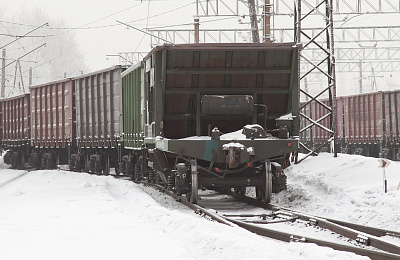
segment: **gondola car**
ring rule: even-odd
[[[15,169],[22,169],[24,163],[28,160],[30,149],[30,139],[31,135],[30,128],[30,93],[20,95],[3,99],[0,100],[0,110],[2,114],[1,121],[1,125],[0,129],[2,133],[0,134],[1,138],[1,148],[8,151],[4,156],[4,162],[7,164],[11,164],[11,167]]]
[[[400,97],[400,90],[392,91],[380,91],[340,97],[336,97],[336,108],[337,112],[336,125],[336,150],[343,153],[364,155],[366,156],[387,158],[393,160],[400,160],[400,113],[399,109]],[[329,151],[329,147],[323,144],[329,139],[328,132],[317,126],[314,126],[309,128],[300,135],[300,140],[307,145],[321,151]],[[315,118],[320,118],[327,113],[327,109],[313,101],[307,105],[303,104],[301,105],[303,113],[307,116]],[[331,121],[327,118],[320,121],[319,123],[326,128],[331,129]],[[311,123],[303,117],[301,124],[302,129]],[[327,104],[329,100],[320,100],[320,102]]]
[[[286,188],[286,177],[282,170],[289,165],[289,155],[297,151],[299,141],[295,138],[299,133],[298,100],[298,56],[299,46],[293,43],[272,43],[270,44],[207,44],[169,45],[157,46],[145,57],[143,61],[123,72],[124,114],[124,130],[123,139],[124,151],[119,170],[137,180],[144,178],[150,181],[157,181],[178,194],[185,194],[190,201],[197,204],[199,188],[226,190],[232,189],[243,194],[250,185],[256,188],[257,198],[267,203],[271,201],[271,194]]]

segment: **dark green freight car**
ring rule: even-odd
[[[138,64],[123,72],[124,120],[124,130],[123,137],[124,151],[119,170],[133,178],[159,182],[167,188],[180,195],[184,194],[193,203],[198,202],[198,188],[213,189],[245,193],[247,187],[255,187],[257,198],[267,203],[271,200],[272,193],[276,193],[286,188],[286,177],[282,170],[289,165],[291,154],[296,153],[298,148],[299,121],[298,110],[298,58],[299,46],[293,43],[271,43],[269,44],[194,44],[157,46]]]

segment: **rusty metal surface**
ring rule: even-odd
[[[383,141],[383,119],[382,102],[383,92],[374,92],[376,93],[371,93],[353,96],[343,97],[344,101],[343,103],[344,115],[344,125],[346,140],[347,143],[378,143]]]
[[[400,137],[399,129],[400,127],[400,91],[389,91],[383,93],[384,97],[384,122],[385,124],[384,133],[386,137],[386,142],[393,144],[399,143]]]
[[[1,100],[0,105],[1,106],[0,111],[2,111],[2,122],[1,120],[2,128],[2,147],[5,149],[13,147],[19,147],[25,145],[29,143],[31,137],[30,128],[30,96],[29,93]]]
[[[336,99],[337,107],[337,116],[336,120],[337,128],[337,144],[345,145],[348,144],[378,144],[383,142],[386,134],[389,143],[396,143],[396,132],[398,121],[394,112],[397,103],[393,99],[394,95],[399,98],[400,94],[396,96],[394,92],[375,92],[358,95],[339,97]],[[315,126],[302,133],[301,138],[302,142],[308,142],[315,145],[320,144],[329,137],[327,132],[322,130],[321,127]],[[308,106],[302,108],[303,113],[307,116],[316,118],[320,117],[326,113],[326,108],[322,106],[316,106],[315,102],[311,102]],[[329,128],[331,123],[328,119],[324,119],[318,122],[321,126]],[[301,128],[306,127],[309,123],[304,117],[301,121]],[[327,105],[328,100],[324,99],[319,101]]]
[[[344,98],[342,97],[337,97],[336,102],[337,116],[336,120],[337,128],[336,134],[337,138],[336,137],[337,142],[345,138],[345,132],[344,113]]]
[[[74,91],[74,82],[70,79],[67,79],[33,86],[30,87],[31,97],[31,119],[32,125],[31,132],[32,140],[31,142],[33,147],[56,148],[66,148],[68,144],[71,144],[75,137],[75,120]]]
[[[76,109],[76,128],[77,144],[79,148],[92,147],[116,147],[119,139],[123,131],[122,126],[122,87],[121,74],[126,67],[117,66],[74,78]]]

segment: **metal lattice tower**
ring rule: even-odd
[[[302,10],[302,0],[298,0],[296,8],[297,10],[296,29],[295,37],[297,43],[304,44],[299,57],[299,64],[306,63],[310,65],[310,69],[306,71],[299,71],[300,82],[313,71],[318,71],[325,77],[326,87],[312,95],[308,93],[308,89],[300,87],[300,95],[299,99],[302,100],[302,95],[306,101],[300,105],[300,121],[303,123],[300,128],[300,136],[306,134],[308,130],[317,129],[326,133],[326,139],[316,147],[312,144],[307,144],[300,141],[300,146],[307,151],[306,155],[302,158],[298,158],[297,162],[300,162],[311,155],[316,155],[318,150],[325,146],[335,142],[336,132],[336,87],[335,66],[334,45],[332,0],[325,0],[318,3],[315,6],[305,5],[305,10]],[[324,8],[326,12],[320,12],[320,18],[324,20],[326,26],[320,30],[317,34],[311,36],[304,30],[302,30],[302,24],[305,20],[310,19],[312,13]],[[319,54],[319,59],[314,61],[308,59],[306,53],[310,48],[316,48]],[[312,114],[306,112],[311,110],[311,105],[315,106],[315,111],[325,111],[324,113]],[[326,94],[329,96],[328,100],[324,102],[318,98]],[[323,34],[325,37],[325,44],[321,44],[319,39]],[[334,145],[332,145],[333,152],[335,157],[338,155]],[[313,19],[317,18],[313,15]]]

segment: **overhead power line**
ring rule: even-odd
[[[27,35],[46,25],[47,26],[48,26],[48,22],[45,23],[37,27],[21,36],[14,40],[0,47],[0,49],[1,49],[17,41]]]
[[[155,36],[147,32],[137,28],[125,23],[121,22],[117,20],[118,23],[122,24],[131,28],[139,31],[145,34],[147,34],[151,36],[162,40],[168,43],[173,44],[173,43],[160,37]]]

